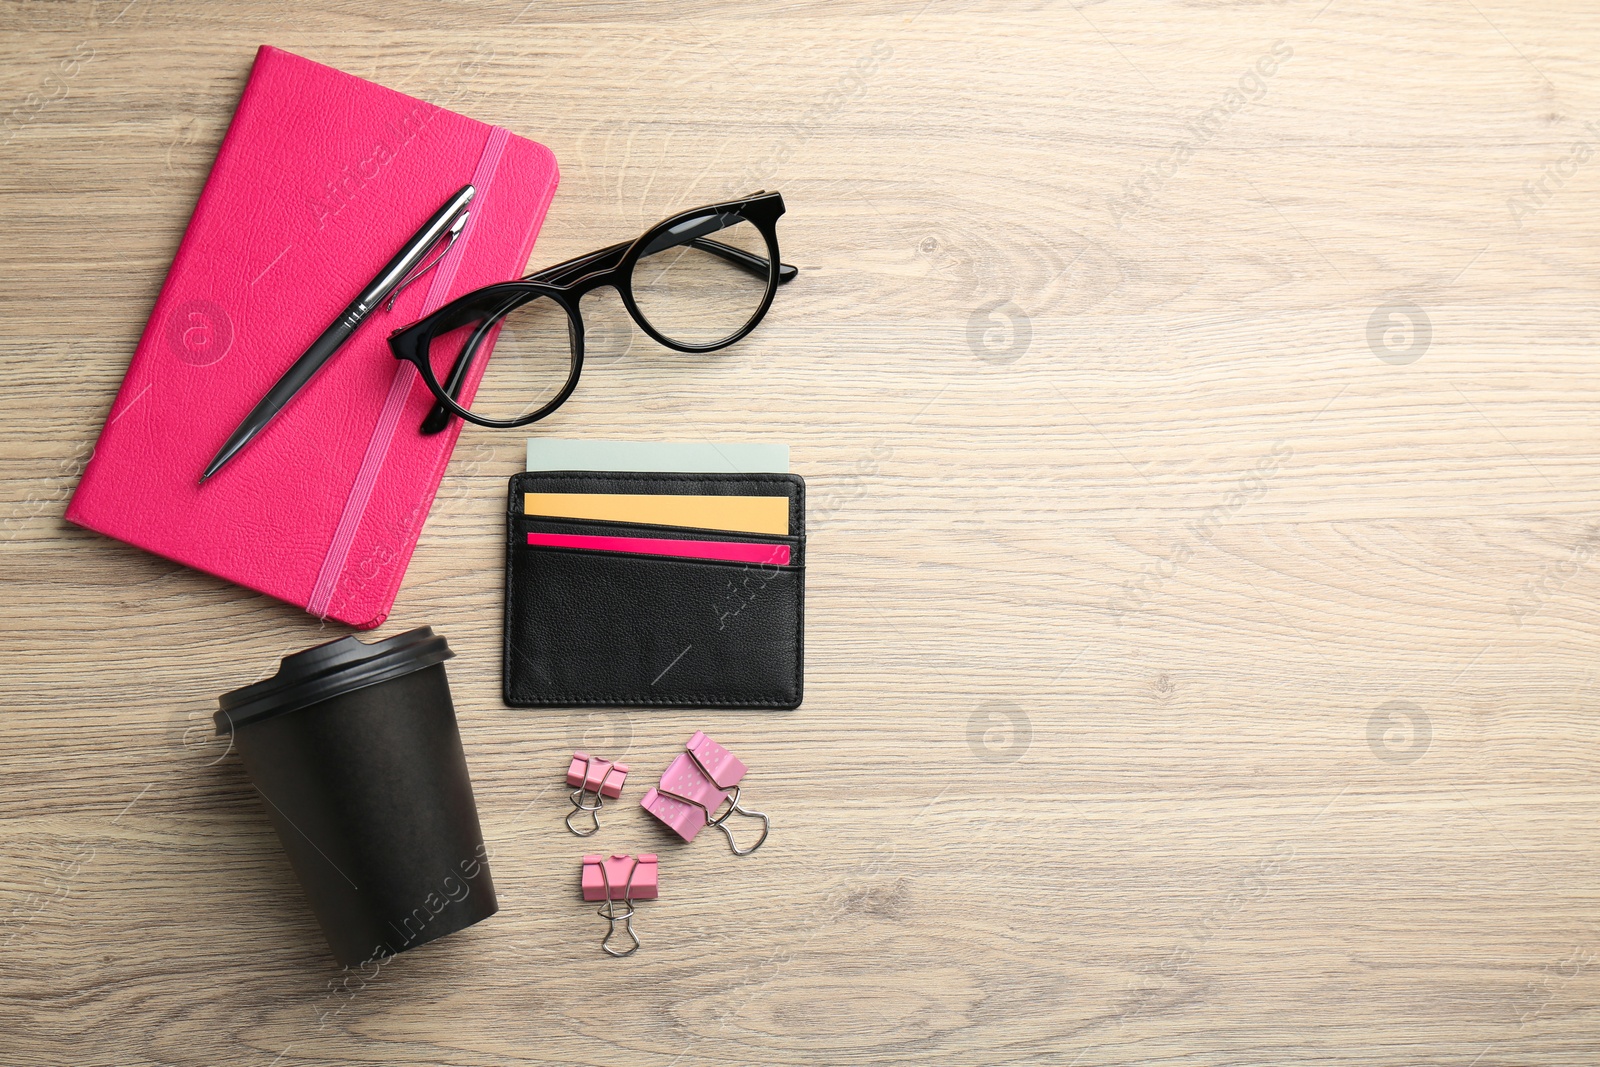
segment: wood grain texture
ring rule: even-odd
[[[1600,103],[1595,6],[1456,0],[1408,10],[1360,1],[1063,3],[340,3],[28,0],[1,8],[0,510],[6,610],[0,642],[0,1063],[24,1065],[601,1064],[1259,1065],[1574,1065],[1600,1059],[1600,864],[1596,861],[1599,611],[1594,278],[1600,275]],[[349,981],[333,964],[242,768],[208,736],[216,696],[341,629],[61,521],[232,111],[256,46],[265,41],[505,126],[550,145],[564,174],[533,265],[598,248],[674,210],[763,185],[785,192],[785,256],[804,269],[753,338],[710,359],[660,351],[601,301],[583,386],[542,432],[567,436],[788,441],[811,492],[806,704],[794,714],[509,710],[498,701],[503,490],[523,456],[520,436],[475,430],[463,436],[385,634],[428,622],[459,651],[450,671],[503,910],[488,922]],[[662,898],[639,908],[644,950],[622,963],[598,953],[601,924],[575,897],[580,844],[563,832],[560,769],[575,746],[629,759],[644,780],[701,725],[749,762],[749,797],[776,817],[770,844],[740,861],[712,841],[674,846],[631,803],[609,808],[600,848],[663,853]]]

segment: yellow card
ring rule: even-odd
[[[747,533],[788,535],[790,500],[785,496],[729,496],[560,493],[526,493],[524,514],[577,519],[589,519],[715,529]]]

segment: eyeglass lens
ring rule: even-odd
[[[631,286],[639,313],[662,335],[681,344],[700,346],[721,342],[746,326],[761,307],[773,269],[763,233],[752,223],[736,214],[711,214],[678,225],[651,238],[632,271]]]
[[[436,381],[444,385],[464,348],[473,345],[473,367],[483,364],[483,347],[498,320],[499,334],[469,409],[475,414],[492,420],[512,420],[526,416],[552,400],[568,380],[571,364],[572,344],[569,315],[561,305],[545,295],[488,308],[484,319],[434,338],[429,348],[429,361]]]

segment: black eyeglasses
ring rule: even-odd
[[[778,285],[792,280],[798,270],[780,262],[775,223],[786,209],[778,192],[761,192],[742,199],[693,209],[667,218],[637,238],[544,269],[519,280],[491,285],[465,294],[388,338],[394,357],[414,364],[439,402],[421,426],[424,435],[443,431],[453,415],[486,427],[513,428],[540,420],[558,408],[575,390],[583,366],[584,332],[579,300],[597,287],[614,286],[633,320],[656,342],[685,353],[711,352],[731,345],[749,334],[767,313]],[[480,348],[494,337],[493,382],[480,381],[470,408],[461,402],[462,390]]]

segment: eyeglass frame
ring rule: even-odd
[[[453,416],[489,428],[510,429],[536,422],[557,410],[574,392],[582,371],[584,327],[579,306],[582,296],[605,285],[615,288],[634,322],[650,337],[665,347],[688,353],[714,352],[742,340],[765,318],[779,285],[791,281],[799,271],[780,260],[775,223],[786,212],[781,193],[761,191],[742,198],[686,210],[664,219],[632,241],[618,243],[554,265],[512,281],[491,284],[455,298],[423,318],[391,333],[387,341],[395,358],[413,365],[438,401],[420,427],[424,435],[443,431]],[[654,327],[639,308],[632,289],[633,269],[640,259],[675,245],[698,247],[748,271],[767,274],[767,285],[759,305],[746,323],[727,337],[705,344],[692,344],[667,337]],[[568,380],[554,397],[530,414],[513,419],[495,419],[475,414],[457,400],[467,373],[483,342],[514,310],[541,297],[548,297],[568,314],[570,359]],[[768,260],[706,237],[674,235],[673,230],[705,218],[733,214],[755,226],[766,244]],[[459,352],[445,383],[437,381],[428,355],[434,338],[470,325],[486,301],[499,294],[507,297],[504,305],[484,313]],[[669,237],[673,240],[658,247],[656,241]],[[706,232],[715,234],[731,223]]]

